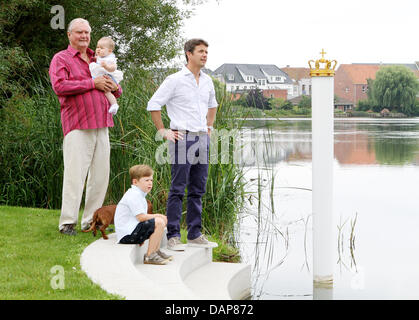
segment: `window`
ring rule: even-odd
[[[368,86],[364,85],[362,87],[362,92],[365,93],[368,91]]]
[[[258,79],[257,81],[258,85],[265,86],[266,84],[266,79]]]
[[[251,82],[253,82],[253,76],[246,76],[246,81]]]
[[[281,81],[281,77],[277,76],[275,77],[275,81],[280,82]]]
[[[229,81],[234,81],[234,75],[232,74],[228,74],[227,77]]]
[[[349,88],[347,86],[345,89],[345,93],[348,93],[349,92]]]

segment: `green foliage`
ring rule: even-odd
[[[404,66],[390,66],[381,68],[376,74],[376,78],[373,83],[373,90],[372,94],[374,99],[375,105],[379,106],[382,108],[386,107],[391,111],[396,111],[401,112],[407,115],[411,115],[414,109],[416,97],[419,91],[419,83],[414,73]]]
[[[356,109],[356,111],[365,111],[372,110],[376,112],[380,111],[375,111],[380,108],[376,106],[372,100],[366,99],[368,100],[362,100],[358,101],[358,105]]]
[[[290,101],[286,101],[282,106],[282,108],[280,109],[287,110],[291,110],[293,109],[293,105]]]
[[[113,37],[117,45],[116,51],[120,62],[125,63],[129,61],[137,66],[144,66],[159,62],[164,62],[174,57],[178,52],[180,40],[179,31],[183,19],[189,16],[189,11],[178,6],[175,0],[156,0],[134,1],[105,0],[92,2],[86,1],[65,0],[58,2],[65,10],[65,29],[72,19],[79,17],[87,19],[92,27],[91,47],[94,47],[99,38],[106,35]],[[40,67],[46,67],[54,54],[58,51],[66,48],[68,44],[66,30],[55,30],[51,28],[50,23],[55,14],[51,13],[51,7],[58,4],[54,1],[42,0],[12,0],[2,4],[0,19],[0,43],[8,47],[20,47],[29,54],[33,61]]]
[[[190,13],[186,6],[181,7],[175,0],[122,1],[118,0],[84,1],[65,0],[58,3],[64,8],[65,30],[52,28],[50,23],[57,13],[51,13],[51,9],[57,2],[45,0],[11,0],[2,2],[0,13],[0,89],[0,107],[7,105],[10,98],[34,94],[30,89],[33,87],[32,76],[29,72],[29,67],[33,64],[35,70],[39,70],[46,75],[51,60],[54,54],[68,47],[67,27],[70,21],[75,18],[80,17],[87,19],[92,27],[90,47],[94,49],[99,38],[106,35],[112,37],[116,43],[115,52],[118,58],[119,68],[123,70],[133,67],[146,67],[167,62],[176,56],[181,48],[182,39],[179,32],[182,22]],[[185,4],[194,5],[188,0],[183,0]],[[12,100],[10,104],[16,103]]]
[[[370,78],[368,78],[367,81],[367,100],[372,102],[370,103],[373,104],[374,104],[373,87],[374,89],[374,80]]]
[[[285,104],[286,100],[281,98],[272,98],[268,101],[271,109],[280,109]]]
[[[261,109],[270,109],[269,102],[268,104],[268,99],[264,97],[261,89],[251,89],[247,94],[246,98],[247,106],[256,108]]]
[[[307,96],[303,95],[301,100],[298,105],[300,108],[307,109],[311,108],[311,96]]]
[[[12,47],[14,48],[4,47],[0,42],[0,86],[1,90],[0,95],[0,108],[3,107],[16,104],[16,99],[19,100],[27,99],[26,90],[30,88],[29,82],[31,80],[29,71],[32,64],[31,60],[20,47]]]

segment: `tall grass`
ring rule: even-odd
[[[30,99],[17,100],[12,106],[0,109],[0,184],[1,188],[0,204],[55,209],[59,209],[61,205],[62,180],[63,174],[62,143],[63,137],[60,119],[60,108],[58,100],[50,85],[47,74],[34,74],[36,84]],[[158,164],[155,156],[157,148],[164,142],[155,140],[156,130],[146,107],[148,101],[159,85],[148,72],[132,69],[126,73],[122,84],[123,94],[119,101],[120,109],[114,119],[115,126],[110,129],[111,155],[111,169],[109,185],[105,203],[117,203],[130,186],[128,171],[132,165],[140,163],[149,164],[155,171],[153,189],[149,196],[153,203],[155,212],[165,213],[166,202],[170,185],[170,164]],[[236,217],[243,204],[243,181],[241,168],[231,162],[226,164],[220,163],[210,164],[206,193],[203,199],[203,231],[228,240],[233,232]],[[219,103],[215,127],[229,129],[240,127],[240,122],[232,121],[234,117],[229,96],[222,85],[216,83],[217,99]],[[167,127],[169,120],[163,108],[163,121]]]

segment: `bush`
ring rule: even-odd
[[[290,101],[286,101],[283,105],[281,109],[286,110],[291,110],[293,109],[293,105]]]
[[[356,111],[363,111],[374,110],[374,108],[376,108],[373,102],[369,100],[360,100],[356,109]]]
[[[302,98],[298,105],[298,106],[302,108],[307,109],[311,108],[311,97],[309,96],[302,96]]]
[[[258,89],[252,89],[247,93],[246,98],[247,106],[256,108],[261,109],[271,109],[270,105],[269,107],[268,99],[263,96],[262,90]]]
[[[282,107],[286,101],[287,100],[285,100],[281,98],[270,98],[268,101],[269,105],[271,109],[278,109],[282,108]]]

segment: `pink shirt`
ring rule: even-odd
[[[94,82],[91,76],[88,63],[82,59],[79,52],[69,45],[67,49],[59,52],[55,54],[51,62],[49,72],[53,90],[57,94],[61,107],[61,120],[64,136],[71,131],[77,129],[93,129],[114,126],[112,116],[108,111],[110,105],[103,91],[95,89]],[[87,48],[87,54],[91,62],[95,61],[93,50]],[[119,88],[114,94],[118,99],[122,92],[120,85]]]

